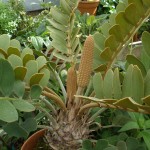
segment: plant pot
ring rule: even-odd
[[[27,139],[21,148],[21,150],[33,150],[36,146],[39,139],[44,136],[46,129],[41,129],[43,130],[40,130],[35,133]]]
[[[89,13],[91,15],[95,15],[96,14],[97,6],[99,5],[100,1],[101,0],[97,0],[93,1],[80,1],[78,5],[78,10],[82,13],[80,14]]]

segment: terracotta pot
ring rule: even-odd
[[[89,13],[91,15],[95,15],[96,14],[97,6],[99,5],[100,1],[101,0],[97,0],[93,1],[80,1],[78,5],[78,10],[82,13],[80,14]]]
[[[40,130],[35,133],[27,139],[21,148],[21,150],[33,150],[36,146],[39,139],[40,138],[44,136],[46,129],[41,129],[43,130]]]

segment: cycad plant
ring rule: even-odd
[[[77,57],[79,53],[80,46],[78,32],[79,31],[75,22],[75,16],[74,12],[78,3],[76,0],[72,1],[66,0],[60,0],[60,8],[53,7],[50,12],[51,16],[49,20],[50,24],[49,29],[52,39],[52,44],[55,50],[53,54],[57,57],[64,60],[65,62],[69,62],[71,66],[68,70],[67,79],[67,95],[65,100],[61,100],[54,92],[50,92],[55,98],[50,99],[60,105],[60,109],[53,108],[49,117],[51,122],[45,135],[47,141],[52,149],[66,149],[75,150],[80,148],[82,140],[90,137],[90,127],[94,122],[94,120],[101,111],[101,110],[92,116],[89,115],[90,110],[94,107],[116,108],[130,111],[146,113],[150,113],[149,98],[150,91],[149,86],[149,55],[149,47],[148,45],[149,33],[145,32],[143,35],[144,58],[146,59],[145,64],[147,68],[145,68],[141,61],[133,55],[128,55],[127,57],[128,65],[127,70],[123,75],[122,73],[123,80],[120,80],[121,73],[120,73],[118,68],[113,68],[118,55],[126,46],[131,40],[134,35],[142,24],[150,15],[150,4],[149,0],[126,0],[118,4],[116,14],[111,15],[108,23],[104,24],[101,28],[102,33],[97,33],[92,36],[88,36],[84,44],[82,52],[81,59]],[[88,85],[91,78],[93,74],[93,85],[94,89],[90,96],[84,96],[86,91],[89,90]]]
[[[127,59],[128,63],[127,71],[121,75],[119,69],[114,67],[114,65],[118,55],[130,41],[130,40],[142,24],[150,15],[150,0],[125,0],[118,5],[116,14],[112,14],[110,17],[109,22],[102,26],[101,29],[102,33],[97,33],[92,36],[88,36],[84,44],[82,52],[81,59],[79,54],[81,48],[78,35],[79,29],[75,21],[75,11],[78,4],[78,0],[60,0],[60,8],[52,7],[50,12],[51,18],[49,19],[50,25],[48,28],[52,39],[52,44],[54,48],[54,52],[52,54],[70,64],[70,68],[68,69],[67,80],[67,93],[63,90],[64,98],[62,98],[51,89],[45,86],[46,82],[43,86],[40,100],[33,101],[37,109],[45,113],[49,122],[49,126],[45,126],[47,129],[45,134],[45,138],[51,149],[58,150],[76,150],[80,148],[83,140],[90,138],[90,132],[93,130],[89,127],[94,124],[94,120],[101,111],[101,110],[90,116],[90,110],[94,107],[118,108],[130,111],[146,113],[150,113],[149,99],[150,91],[149,81],[150,76],[149,67],[150,69],[149,60],[149,43],[150,35],[146,32],[142,36],[144,49],[143,55],[144,59],[143,58],[144,65],[139,59],[132,55],[128,55]],[[29,79],[27,74],[25,80],[30,90],[31,83],[36,83],[36,88],[40,89],[41,85],[35,81],[37,78],[44,77],[40,74],[43,69],[47,69],[47,67],[42,64],[43,67],[38,68],[34,80],[31,81],[33,74],[29,74]],[[88,84],[92,77],[94,89],[92,93],[89,92]],[[28,68],[38,65],[33,60],[31,64],[25,66]],[[2,57],[8,58],[5,52],[1,51]],[[40,107],[41,101],[44,107]],[[44,57],[39,64],[43,63]],[[33,58],[29,56],[27,60]],[[122,80],[120,80],[120,76],[122,76]],[[59,75],[55,72],[54,70],[55,75]],[[32,67],[31,71],[35,69]]]

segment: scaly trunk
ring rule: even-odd
[[[58,116],[56,120],[58,124],[58,126],[55,126],[51,125],[49,126],[53,129],[51,130],[52,131],[48,130],[45,136],[46,140],[50,147],[54,150],[77,150],[81,147],[81,143],[83,139],[87,139],[89,136],[89,128],[90,122],[88,122],[88,117],[89,116],[85,115],[81,117],[70,117],[70,115],[72,116],[71,112],[69,110],[66,115],[66,113],[62,111],[60,111]],[[69,119],[72,118],[71,120]]]

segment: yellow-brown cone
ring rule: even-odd
[[[89,82],[91,73],[92,71],[93,58],[94,50],[94,40],[92,36],[90,36],[92,35],[88,36],[84,44],[83,50],[82,52],[81,61],[79,66],[78,79],[77,81],[78,87],[82,87],[83,88],[87,86]]]
[[[74,66],[73,66],[68,69],[67,80],[67,95],[68,103],[72,103],[71,102],[74,98],[75,93],[76,95],[77,87],[77,76],[76,71]]]

